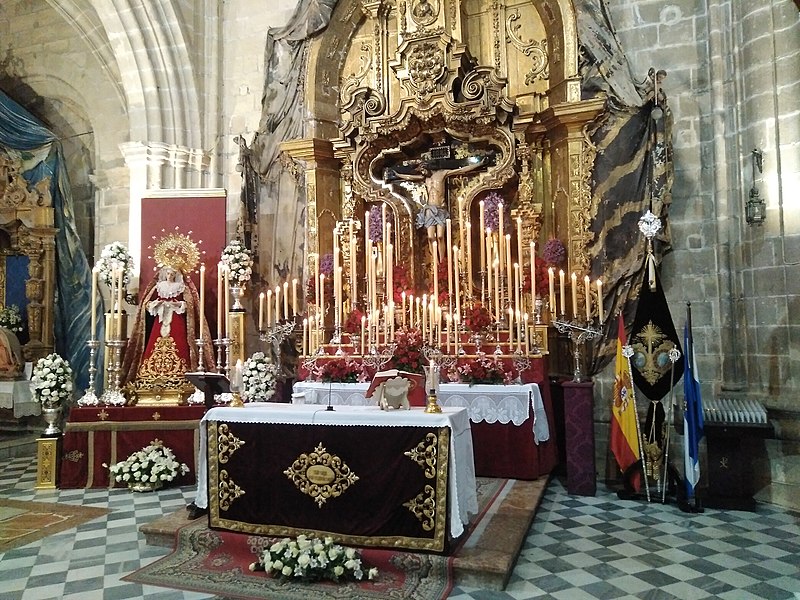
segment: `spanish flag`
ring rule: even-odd
[[[623,348],[627,343],[622,315],[619,318],[612,410],[610,443],[612,451],[620,468],[623,473],[640,458],[640,448],[637,430],[637,415],[632,380],[628,358],[623,355]]]

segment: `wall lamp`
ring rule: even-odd
[[[754,149],[751,153],[752,162],[753,182],[745,207],[745,214],[747,223],[752,225],[754,224],[759,225],[763,223],[766,217],[766,203],[760,196],[755,184],[757,175],[756,171],[757,169],[759,174],[763,172],[763,155],[762,151],[758,149]]]

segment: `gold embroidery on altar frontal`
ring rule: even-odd
[[[171,337],[159,337],[156,341],[153,353],[143,362],[138,371],[136,385],[137,389],[146,389],[155,385],[177,387],[186,386],[184,375],[189,369],[185,362],[178,354],[175,342]]]
[[[341,458],[328,452],[320,442],[313,452],[301,454],[283,473],[290,479],[301,492],[310,496],[317,504],[320,509],[328,499],[338,497],[360,479]]]
[[[422,527],[425,531],[429,531],[433,530],[435,525],[434,521],[437,511],[437,506],[434,489],[431,485],[426,485],[423,491],[411,500],[402,505],[409,509],[420,522]]]
[[[438,439],[435,433],[428,433],[423,441],[418,444],[415,448],[404,453],[404,455],[409,457],[424,469],[424,474],[426,478],[430,479],[434,478],[436,474],[437,452],[437,445]]]
[[[218,426],[218,433],[217,437],[218,447],[218,459],[219,463],[227,463],[231,457],[246,442],[234,436],[230,431],[228,424],[223,423]]]
[[[218,490],[219,504],[219,508],[224,511],[227,511],[231,506],[234,501],[246,493],[244,490],[231,480],[227,470],[221,470],[219,476],[219,486]]]

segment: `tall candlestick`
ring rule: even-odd
[[[577,320],[578,316],[577,299],[577,277],[575,271],[571,275],[572,306],[572,317]]]
[[[224,280],[224,271],[225,267],[224,263],[220,262],[218,264],[217,287],[217,337],[221,339],[224,333],[223,326]]]
[[[294,278],[292,281],[292,308],[293,316],[298,314],[298,279]]]
[[[590,279],[587,274],[584,278],[585,307],[585,314],[587,323],[591,322],[591,302],[590,283]]]
[[[230,270],[226,266],[224,273],[224,319],[225,327],[224,325],[225,338],[229,338],[229,329],[230,295]]]
[[[565,314],[565,274],[563,270],[559,270],[559,280],[560,302],[560,313],[563,317]]]
[[[535,266],[535,242],[531,241],[529,245],[530,253],[530,269],[531,291],[531,310],[535,312],[536,289]]]
[[[289,295],[288,290],[288,281],[284,281],[283,286],[283,318],[287,321],[289,317],[288,304]]]
[[[264,323],[263,325],[264,317],[264,309],[265,293],[262,291],[259,295],[259,306],[258,327],[259,331],[264,331]]]
[[[124,271],[121,267],[118,271],[117,303],[117,320],[116,339],[123,339],[122,334],[122,305],[124,281]]]
[[[202,325],[203,323],[203,318],[205,314],[205,275],[206,271],[204,263],[201,263],[199,273],[200,282],[199,299],[200,330],[199,338],[203,340],[203,333],[204,329]]]
[[[98,277],[98,270],[96,266],[92,270],[91,304],[90,305],[91,322],[90,337],[92,341],[96,340],[97,321],[96,308],[97,297]]]
[[[479,203],[479,222],[480,260],[480,270],[483,274],[486,270],[486,257],[484,237],[485,233],[485,203],[483,199]]]
[[[549,304],[551,315],[556,313],[556,299],[555,295],[554,274],[554,270],[553,266],[548,268],[549,290]]]
[[[337,228],[333,228],[333,280],[334,302],[334,319],[335,323],[341,323],[339,308],[341,300],[338,283],[340,256],[340,251],[337,234]]]
[[[597,294],[597,298],[598,314],[599,324],[602,325],[604,319],[603,306],[602,281],[599,279],[596,280]]]
[[[266,301],[267,309],[267,314],[266,323],[269,328],[272,324],[272,291],[270,288],[267,292],[267,297]]]

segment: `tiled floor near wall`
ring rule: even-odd
[[[800,515],[771,506],[760,505],[757,513],[710,511],[697,515],[682,514],[675,506],[618,501],[615,495],[601,490],[596,497],[568,496],[558,478],[549,485],[505,592],[455,587],[451,600],[486,600],[548,598],[568,600],[637,598],[644,599],[800,599]],[[169,600],[210,598],[209,596],[121,582],[119,578],[167,553],[167,549],[146,545],[138,525],[179,509],[193,498],[195,488],[165,489],[153,494],[133,494],[125,490],[59,490],[48,492],[34,490],[35,463],[31,457],[6,459],[0,470],[0,497],[88,505],[111,508],[109,515],[0,555],[0,600],[24,599],[120,600],[138,598]]]

